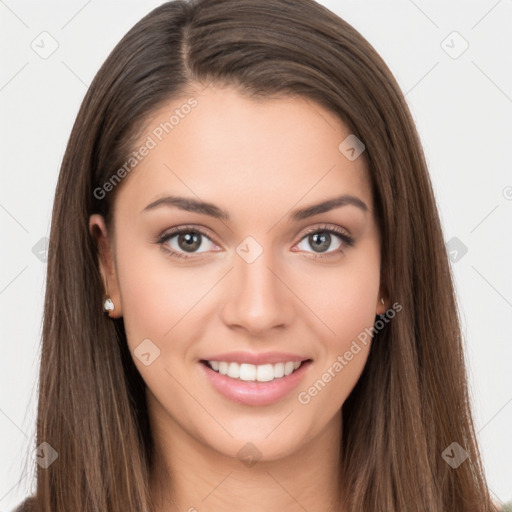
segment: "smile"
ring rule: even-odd
[[[311,359],[299,361],[283,361],[274,363],[256,364],[241,362],[208,359],[198,361],[206,380],[221,396],[230,401],[249,406],[265,406],[279,401],[292,395],[292,391],[300,385],[312,363]]]
[[[206,364],[213,370],[221,374],[234,379],[238,379],[244,381],[268,382],[288,376],[300,367],[302,363],[290,361],[273,364],[254,365],[254,364],[232,362],[220,361],[206,361]]]

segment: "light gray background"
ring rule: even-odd
[[[496,500],[512,500],[512,401],[510,324],[512,309],[512,245],[511,241],[512,201],[511,143],[512,127],[512,0],[478,0],[443,1],[409,0],[324,0],[320,2],[344,18],[365,36],[389,65],[405,94],[420,132],[440,208],[446,241],[451,252],[466,345],[477,430],[490,486]],[[73,0],[65,2],[0,0],[0,34],[1,42],[0,99],[1,116],[0,209],[1,262],[0,269],[0,379],[0,511],[10,510],[32,490],[34,475],[22,472],[25,458],[31,459],[34,446],[37,383],[45,270],[37,244],[48,235],[54,189],[68,136],[88,84],[118,40],[144,15],[162,2],[158,1]],[[44,60],[30,45],[51,50],[51,37],[59,44],[57,50]],[[461,243],[468,249],[466,254],[460,251]],[[460,55],[466,40],[469,47]]]

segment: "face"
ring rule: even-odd
[[[298,97],[256,100],[245,97],[233,89],[211,87],[193,95],[197,104],[186,109],[187,99],[174,100],[151,117],[136,149],[145,144],[148,150],[119,186],[114,206],[114,233],[108,233],[99,214],[90,217],[90,229],[101,249],[101,267],[109,294],[116,306],[110,317],[123,317],[129,349],[145,383],[152,422],[163,432],[189,439],[222,454],[233,458],[248,441],[256,446],[262,459],[272,460],[297,452],[320,435],[340,429],[340,408],[362,373],[371,343],[356,342],[386,308],[380,301],[380,244],[367,170],[362,156],[349,160],[338,147],[351,132],[332,114],[314,102]],[[169,129],[169,118],[178,108],[180,112]],[[312,207],[344,196],[320,209]]]

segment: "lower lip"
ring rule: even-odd
[[[304,376],[311,362],[309,360],[302,363],[299,368],[289,375],[268,382],[244,381],[223,375],[213,370],[208,366],[200,361],[199,363],[214,388],[223,396],[235,402],[252,406],[259,406],[268,405],[278,401],[283,398],[296,388]]]

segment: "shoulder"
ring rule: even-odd
[[[35,497],[28,497],[13,510],[12,512],[34,512],[35,510]]]

